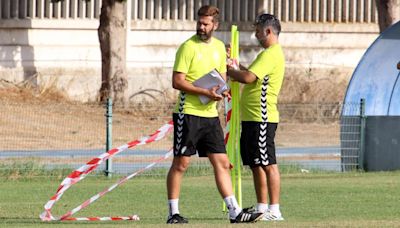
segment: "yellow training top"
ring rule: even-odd
[[[261,52],[250,66],[248,70],[257,76],[257,80],[251,84],[247,84],[244,86],[241,98],[241,106],[242,121],[249,121],[264,122],[279,123],[279,113],[277,106],[278,95],[280,91],[284,77],[285,63],[284,55],[281,46],[278,44],[274,44]]]
[[[221,73],[226,73],[226,54],[224,42],[212,37],[209,43],[204,42],[199,39],[197,35],[194,35],[180,46],[177,52],[173,69],[174,71],[184,73],[186,74],[186,80],[191,83],[208,73],[214,69]],[[198,95],[181,92],[179,97],[174,112],[179,114],[180,106],[182,106],[183,113],[203,117],[217,117],[218,113],[216,107],[217,102],[211,101],[206,104],[202,104]]]

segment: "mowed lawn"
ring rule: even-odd
[[[269,226],[279,227],[400,227],[400,172],[385,172],[363,173],[359,172],[341,173],[319,173],[282,174],[282,184],[281,209],[286,221],[269,223]],[[165,179],[161,177],[145,177],[139,176],[119,187],[82,211],[76,214],[77,217],[88,216],[124,216],[136,214],[140,216],[140,221],[77,222],[40,222],[39,215],[43,210],[43,206],[55,192],[62,179],[44,177],[33,177],[10,180],[2,177],[0,187],[0,227],[24,227],[28,226],[39,227],[98,227],[103,225],[107,227],[158,226],[165,225],[167,210]],[[229,225],[226,214],[222,213],[222,201],[215,186],[213,176],[211,174],[200,177],[189,176],[184,179],[180,201],[180,210],[183,215],[189,218],[190,223],[187,227],[203,227],[218,226],[223,227]],[[53,215],[60,215],[72,209],[93,195],[116,182],[117,178],[110,179],[100,176],[91,176],[70,188],[53,208]],[[242,178],[243,190],[243,206],[253,205],[255,200],[251,176],[247,175]],[[257,227],[266,226],[265,221],[250,225]]]

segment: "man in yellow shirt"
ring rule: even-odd
[[[253,62],[248,69],[242,66],[237,70],[229,66],[227,72],[228,76],[237,81],[245,84],[242,92],[240,105],[241,109],[242,132],[241,135],[241,154],[244,165],[249,165],[252,171],[257,199],[256,211],[264,213],[262,220],[284,220],[279,208],[280,186],[280,174],[276,160],[274,139],[279,119],[279,113],[277,107],[277,99],[283,82],[285,65],[285,61],[282,49],[278,41],[281,26],[279,21],[274,15],[268,14],[262,14],[255,20],[256,37],[260,44],[264,49]]]
[[[217,101],[221,100],[223,96],[217,93],[218,86],[210,89],[195,87],[192,83],[206,74],[215,69],[216,69],[226,81],[226,55],[224,43],[216,38],[212,37],[212,33],[217,29],[218,25],[219,12],[218,8],[211,6],[203,6],[198,10],[197,33],[181,45],[177,51],[173,71],[172,82],[174,88],[180,90],[178,101],[173,114],[174,126],[174,158],[167,177],[167,186],[169,213],[167,223],[188,223],[188,220],[180,215],[178,206],[182,177],[189,165],[191,156],[197,153],[201,157],[208,157],[213,167],[217,187],[229,210],[230,221],[233,223],[254,222],[261,218],[263,214],[258,212],[243,212],[239,206],[232,190],[232,185],[229,172],[230,164],[226,152],[223,133],[218,116],[216,105]],[[207,96],[211,101],[205,104],[200,101],[199,95]]]

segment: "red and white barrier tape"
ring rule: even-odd
[[[85,221],[94,221],[117,220],[139,220],[139,217],[137,215],[122,217],[101,217],[81,218],[73,218],[69,217],[81,210],[88,206],[92,203],[106,194],[110,192],[120,185],[124,184],[126,182],[130,179],[139,174],[152,167],[158,163],[166,159],[173,153],[173,149],[169,150],[164,156],[154,161],[150,164],[143,168],[119,180],[118,182],[106,189],[93,196],[77,207],[70,211],[60,217],[60,220],[64,220]]]
[[[226,131],[224,139],[225,143],[225,146],[228,142],[230,133],[230,123],[232,111],[232,91],[230,88],[229,92],[230,96],[226,98],[225,103],[225,109],[226,119],[225,117],[226,125]],[[227,60],[227,65],[237,70],[239,69],[239,64],[237,59],[233,59],[229,58]]]
[[[226,98],[225,103],[225,118],[226,128],[224,140],[226,146],[227,142],[228,143],[230,131],[230,123],[232,111],[232,100],[231,96],[230,96]],[[229,94],[231,95],[231,90],[229,90]]]
[[[99,221],[114,220],[139,220],[138,216],[118,217],[108,217],[100,218],[96,217],[86,218],[69,218],[69,216],[84,208],[105,194],[139,173],[155,165],[156,163],[169,157],[172,152],[170,151],[164,156],[151,164],[140,170],[122,179],[116,184],[94,196],[73,210],[65,214],[60,218],[56,218],[51,214],[51,210],[54,205],[70,187],[86,177],[91,172],[97,168],[101,163],[121,152],[127,149],[135,146],[147,144],[164,138],[166,134],[172,131],[173,127],[173,123],[171,120],[169,123],[162,126],[154,133],[148,136],[130,142],[117,148],[112,149],[91,160],[68,175],[61,183],[56,192],[44,206],[45,211],[40,216],[42,221],[71,220]]]
[[[91,217],[73,218],[67,218],[62,221],[112,221],[129,220],[133,220],[137,221],[140,220],[138,216],[136,215],[132,215],[134,216],[129,216],[111,217]]]

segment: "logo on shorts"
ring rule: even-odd
[[[181,151],[181,154],[184,154],[187,148],[188,147],[184,146]]]

